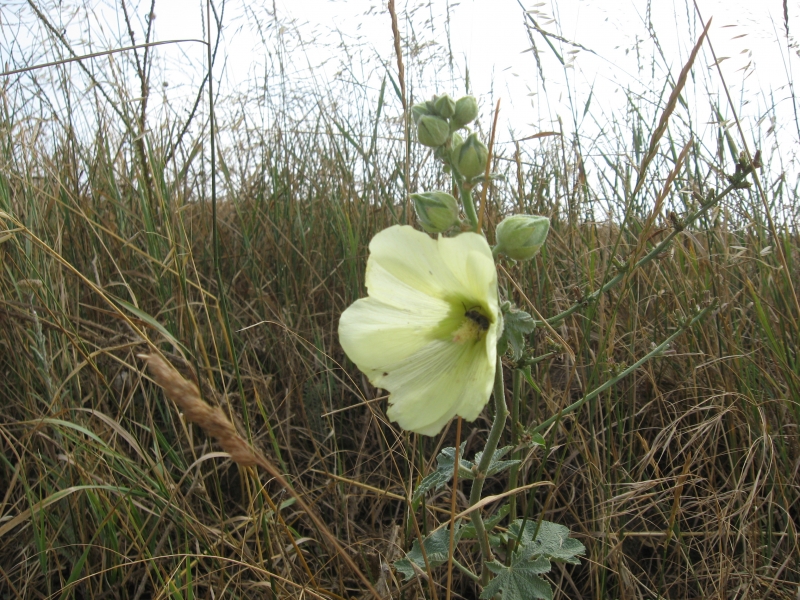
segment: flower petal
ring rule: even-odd
[[[424,296],[414,304],[415,310],[397,307],[378,301],[371,297],[358,300],[342,314],[339,325],[340,343],[350,359],[373,381],[373,372],[378,372],[386,365],[396,363],[416,353],[433,339],[433,333],[440,322],[447,316],[449,305],[441,300]],[[417,308],[424,304],[424,308]]]
[[[401,303],[412,301],[407,295],[411,289],[422,295],[437,298],[444,298],[449,290],[459,287],[460,284],[449,267],[442,259],[440,252],[439,241],[408,226],[393,226],[378,233],[370,243],[370,256],[367,267],[366,284],[370,297],[380,300],[394,306],[409,306]],[[397,297],[398,290],[406,287],[408,293]]]
[[[427,435],[436,435],[449,420],[458,414],[469,421],[476,419],[489,398],[494,377],[495,365],[488,355],[484,343],[458,344],[442,341],[434,341],[404,363],[395,367],[387,377],[383,377],[380,386],[393,391],[389,400],[390,406],[386,415],[405,429]]]
[[[438,243],[441,259],[447,266],[448,271],[454,274],[458,281],[457,285],[477,298],[483,299],[497,304],[497,283],[495,263],[490,249],[484,237],[474,233],[463,233],[453,238],[439,238]]]

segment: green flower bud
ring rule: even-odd
[[[456,199],[451,195],[445,192],[431,192],[412,194],[411,199],[413,200],[416,212],[423,229],[430,233],[442,233],[459,223],[459,208]]]
[[[454,115],[456,110],[456,103],[449,95],[445,94],[443,96],[435,97],[434,104],[437,114],[443,118],[448,119]]]
[[[474,132],[462,143],[458,144],[454,144],[451,155],[451,161],[460,174],[466,178],[470,179],[484,173],[488,158],[488,149],[480,140]]]
[[[478,107],[476,99],[472,96],[466,96],[459,99],[456,103],[453,119],[458,126],[462,127],[476,119],[478,115]]]
[[[550,223],[547,217],[536,215],[514,215],[506,218],[496,227],[496,235],[498,251],[517,261],[529,260],[537,254],[544,243],[548,235]]]
[[[417,136],[420,143],[426,146],[435,148],[446,143],[450,134],[448,123],[443,119],[429,115],[422,115],[417,124]]]
[[[412,106],[410,112],[413,120],[415,124],[418,124],[420,119],[422,116],[431,115],[432,113],[430,112],[426,103],[420,103]]]
[[[451,143],[450,156],[450,162],[452,165],[456,165],[460,151],[460,148],[463,144],[463,139],[457,134],[453,134]]]

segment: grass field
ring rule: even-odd
[[[450,517],[449,487],[412,513],[407,499],[442,447],[454,444],[455,426],[439,439],[404,434],[385,419],[385,402],[345,357],[336,338],[339,314],[362,295],[368,240],[389,224],[414,223],[405,192],[447,187],[420,146],[404,144],[403,109],[391,80],[374,101],[353,91],[360,118],[318,88],[296,97],[289,82],[272,102],[274,128],[239,126],[235,109],[219,121],[214,163],[205,94],[189,117],[147,115],[148,69],[144,65],[140,89],[97,76],[93,92],[79,95],[69,77],[31,95],[30,72],[3,80],[0,131],[0,598],[369,598],[363,581],[330,543],[334,537],[384,598],[445,598],[443,568],[429,581],[404,582],[388,568],[422,534]],[[500,286],[505,298],[552,321],[532,334],[534,386],[508,379],[507,390],[522,384],[521,432],[542,423],[646,355],[706,306],[713,309],[652,360],[545,430],[546,447],[522,443],[517,486],[546,482],[516,495],[519,513],[567,525],[588,549],[581,566],[556,566],[550,577],[558,598],[797,598],[800,593],[800,341],[798,194],[788,181],[761,182],[782,168],[772,161],[731,186],[744,146],[735,129],[718,124],[716,145],[704,144],[668,100],[676,81],[670,81],[657,102],[615,117],[605,134],[604,170],[587,178],[580,144],[559,134],[494,150],[495,170],[507,178],[490,186],[485,197],[488,231],[511,211],[549,215],[552,230],[541,256],[523,265],[501,261]],[[269,458],[325,525],[329,536],[265,470],[238,467],[152,383],[138,354],[161,352],[211,405],[221,406],[246,440]],[[481,448],[490,424],[488,409],[476,422],[463,424],[468,453]],[[475,583],[455,572],[452,597],[477,598]],[[478,559],[475,545],[463,540],[456,555],[468,567]],[[670,234],[674,240],[654,260],[630,268]],[[596,205],[611,205],[616,220],[598,222]],[[487,493],[501,493],[508,484],[506,476],[487,482]],[[662,116],[671,117],[661,139],[653,142]]]

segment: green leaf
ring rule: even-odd
[[[546,447],[546,441],[544,437],[539,433],[534,433],[531,438],[529,445],[531,446],[536,445],[543,447]]]
[[[508,540],[519,540],[519,547],[515,553],[527,559],[535,557],[545,557],[551,560],[573,564],[581,564],[577,556],[585,554],[586,550],[583,544],[579,541],[569,537],[570,531],[567,527],[543,520],[538,527],[536,521],[525,521],[518,519],[508,527]]]
[[[504,315],[504,326],[503,333],[498,343],[498,352],[506,353],[505,352],[510,344],[513,358],[516,362],[522,358],[525,348],[525,340],[524,336],[532,332],[535,328],[535,322],[529,313],[511,307]]]
[[[94,547],[90,542],[74,566],[69,578],[63,588],[63,591],[60,600],[64,600],[70,596],[72,591],[72,584],[79,579],[89,553]]]
[[[437,465],[436,470],[425,477],[416,488],[412,497],[412,502],[415,503],[429,491],[434,490],[439,490],[451,480],[454,471],[455,447],[448,447],[441,450],[437,458]],[[511,446],[507,446],[497,450],[493,456],[487,471],[487,477],[492,476],[520,463],[520,460],[499,460],[514,448]],[[474,479],[473,467],[480,462],[483,452],[476,453],[474,462],[462,458],[467,442],[463,442],[460,447],[459,458],[459,480],[470,480]]]
[[[437,467],[435,471],[431,473],[422,480],[413,495],[412,502],[416,502],[426,493],[431,490],[437,490],[441,488],[451,480],[454,472],[455,452],[455,447],[448,447],[441,450],[437,458]],[[473,479],[474,475],[472,471],[473,463],[462,458],[466,445],[466,441],[461,444],[459,454],[459,479]]]
[[[502,600],[529,600],[533,599],[552,600],[553,594],[549,583],[539,575],[550,571],[550,562],[544,557],[531,561],[514,552],[511,565],[507,567],[501,563],[494,561],[486,563],[487,568],[497,575],[482,591],[480,598],[485,599],[491,598],[502,591]]]
[[[577,556],[585,554],[585,548],[582,543],[569,537],[569,528],[546,521],[539,523],[518,519],[508,527],[507,540],[519,540],[518,548],[512,553],[511,564],[507,566],[495,561],[487,563],[487,568],[497,575],[484,589],[479,597],[483,599],[490,598],[502,592],[502,600],[522,600],[533,599],[552,600],[553,594],[549,583],[539,575],[550,572],[551,560],[577,564],[581,563]]]
[[[452,479],[454,469],[455,453],[455,447],[448,447],[441,450],[437,458],[437,465],[436,470],[425,477],[419,484],[412,497],[412,502],[416,502],[429,491],[440,489]],[[507,446],[497,450],[493,456],[487,471],[487,477],[492,476],[520,463],[520,460],[509,460],[505,461],[499,460],[514,448],[511,446]],[[476,464],[480,462],[483,452],[477,452],[473,462],[462,458],[466,443],[464,441],[460,446],[459,459],[459,479],[468,480],[474,479],[474,474],[472,470]]]
[[[448,527],[442,527],[424,539],[423,543],[430,568],[432,569],[446,562],[449,555],[450,531]],[[404,575],[406,581],[416,576],[420,572],[426,572],[426,567],[418,540],[414,540],[412,550],[403,558],[394,563],[396,570]],[[453,543],[457,545],[462,533],[459,520],[456,525]]]
[[[137,307],[119,298],[113,299],[125,309],[157,331],[174,346],[181,349],[186,355],[190,354],[187,348],[180,342],[160,323],[150,315]]]
[[[518,424],[518,434],[520,441],[518,448],[530,448],[539,447],[547,449],[547,442],[541,433],[535,432],[537,426],[535,423],[529,427],[524,429]]]
[[[496,450],[495,454],[493,455],[487,471],[487,478],[501,472],[510,467],[519,464],[521,460],[509,460],[505,461],[499,460],[514,448],[512,446],[507,446]],[[474,458],[476,464],[480,463],[483,454],[482,450],[481,452],[477,452]]]
[[[593,95],[593,85],[592,88],[585,104],[584,110],[583,113],[583,117],[585,117],[588,112]]]

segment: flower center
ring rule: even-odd
[[[452,340],[456,343],[478,342],[484,338],[489,328],[491,322],[489,318],[485,315],[480,307],[473,307],[465,310],[463,319],[460,325],[455,331]]]

